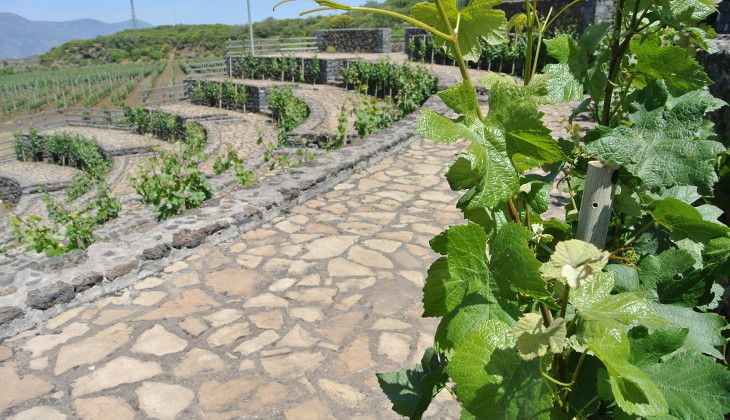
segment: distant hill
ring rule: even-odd
[[[105,35],[109,35],[132,27],[131,21],[115,23],[105,23],[97,20],[87,19],[59,22],[33,21],[11,13],[0,13],[0,58],[23,58],[33,55],[45,53],[54,47],[75,39],[85,39]],[[148,28],[153,26],[138,20],[136,25],[140,28]]]
[[[181,58],[223,56],[225,42],[229,39],[241,39],[249,34],[246,26],[215,25],[175,25],[173,26],[162,26],[134,31],[123,31],[112,35],[78,41],[74,40],[54,48],[40,57],[42,65],[57,65],[61,66],[95,64],[161,59],[174,52],[177,56]],[[391,27],[396,34],[401,33],[407,25],[396,19],[380,15],[367,14],[355,12],[328,16],[311,16],[306,18],[288,19],[268,18],[253,25],[256,38],[311,36],[315,30],[322,29]],[[407,14],[411,7],[422,0],[382,0],[368,2],[368,6],[379,7]]]

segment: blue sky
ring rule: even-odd
[[[209,23],[241,24],[246,22],[245,0],[134,0],[138,19],[157,25],[166,24],[184,23],[188,24]],[[32,20],[64,21],[83,18],[92,18],[108,22],[118,22],[130,19],[129,0],[0,0],[0,12],[12,12]],[[299,0],[283,5],[274,12],[272,8],[276,0],[251,0],[253,20],[258,21],[270,16],[278,18],[296,17],[300,12],[311,8],[315,3],[310,0]],[[353,5],[362,5],[366,0],[340,0],[340,2]]]

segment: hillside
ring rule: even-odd
[[[224,52],[224,43],[230,39],[240,39],[248,35],[248,28],[244,26],[217,25],[185,25],[163,26],[133,31],[127,30],[108,36],[68,42],[53,49],[40,57],[44,65],[79,65],[151,60],[158,60],[167,56],[174,52],[179,57],[221,56]],[[254,33],[257,38],[310,36],[317,29],[391,27],[397,33],[402,33],[405,24],[393,18],[359,13],[348,13],[329,16],[320,16],[292,19],[281,19],[269,18],[263,21],[254,23]],[[383,2],[370,1],[369,5],[405,13],[419,0],[387,0]]]
[[[131,27],[131,21],[115,23],[105,23],[97,20],[87,19],[59,22],[33,21],[11,13],[0,13],[0,58],[22,58],[46,52],[52,47],[57,46],[74,39],[93,38],[102,35],[109,35]],[[146,28],[152,26],[138,20],[138,27]]]

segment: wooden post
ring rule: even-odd
[[[591,243],[601,249],[605,246],[612,210],[613,198],[615,186],[613,180],[613,174],[619,167],[612,165],[606,165],[596,161],[590,161],[588,165],[584,191],[579,212],[579,220],[577,230],[577,239]]]

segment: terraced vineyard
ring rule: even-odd
[[[0,77],[0,118],[5,119],[17,115],[45,110],[60,109],[76,105],[91,107],[120,90],[131,92],[140,81],[152,75],[162,73],[165,63],[143,63],[141,64],[117,64],[83,67],[67,69],[27,72]]]

